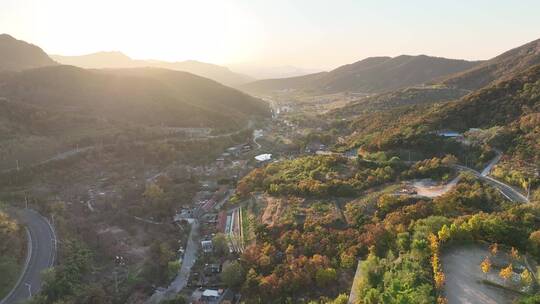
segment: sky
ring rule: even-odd
[[[454,0],[450,1],[418,0],[396,1],[338,0],[156,0],[148,1],[126,0],[0,0],[0,31],[40,46],[49,54],[78,55],[101,51],[121,51],[133,58],[178,61],[190,59],[225,65],[242,63],[263,66],[292,66],[308,68],[328,69],[373,56],[388,56],[425,54],[435,56],[473,60],[488,59],[519,45],[540,38],[540,0],[503,1],[499,0]]]

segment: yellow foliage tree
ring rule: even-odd
[[[450,238],[450,230],[447,225],[443,225],[441,229],[438,233],[438,237],[440,241],[444,243],[445,242]]]
[[[440,296],[437,299],[437,304],[448,304],[448,300],[444,297]]]
[[[492,263],[491,262],[488,256],[481,262],[480,266],[483,273],[487,276],[487,273],[490,271]]]
[[[438,253],[439,251],[439,242],[437,237],[435,234],[431,233],[428,238],[429,238],[431,252],[434,254]]]
[[[520,276],[521,282],[524,285],[529,285],[533,282],[533,278],[531,273],[529,270],[525,269],[521,274]]]
[[[511,277],[513,273],[513,269],[512,264],[509,264],[508,266],[500,270],[502,271],[499,272],[499,276],[505,280],[505,281],[507,280]]]
[[[439,271],[434,274],[435,287],[438,289],[442,289],[443,285],[444,287],[445,280],[445,276],[443,272],[441,271]]]

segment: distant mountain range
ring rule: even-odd
[[[379,109],[385,109],[415,104],[426,104],[438,102],[444,102],[461,98],[471,92],[495,83],[510,79],[530,68],[530,67],[540,63],[540,39],[539,39],[513,49],[493,58],[480,63],[464,71],[433,80],[430,85],[418,87],[401,89],[382,94],[375,95],[352,102],[344,107],[336,110],[335,113],[342,113],[339,115],[351,115]]]
[[[251,76],[257,79],[268,79],[285,78],[301,76],[311,74],[318,73],[324,71],[321,69],[315,69],[298,67],[289,65],[279,66],[263,66],[255,64],[249,64],[236,64],[226,65],[232,70],[244,74]]]
[[[289,78],[263,80],[257,81],[240,86],[241,89],[254,94],[266,94],[277,91],[296,91],[307,94],[323,94],[343,92],[370,93],[380,93],[430,82],[448,75],[467,70],[481,63],[477,61],[473,62],[462,60],[458,60],[427,56],[423,55],[415,56],[402,55],[397,57],[372,57],[350,64],[342,66],[329,72],[324,72]]]
[[[99,69],[106,68],[125,68],[148,67],[154,67],[187,72],[203,77],[208,78],[229,86],[233,86],[243,84],[254,80],[251,77],[233,72],[227,68],[222,66],[202,62],[191,60],[179,62],[170,62],[155,60],[139,60],[133,59],[120,52],[99,52],[86,55],[76,56],[72,56],[50,55],[53,59],[62,64],[71,65],[83,68]]]
[[[9,35],[5,34],[0,34],[0,71],[15,71],[46,66],[57,65],[57,63],[50,58],[41,48],[32,44],[16,39]]]

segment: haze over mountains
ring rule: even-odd
[[[1,35],[0,40],[0,84],[0,98],[5,98],[4,107],[11,109],[23,105],[53,113],[65,113],[115,121],[144,125],[161,125],[169,127],[208,127],[231,130],[245,127],[253,116],[268,115],[269,111],[266,103],[209,79],[186,72],[156,68],[94,69],[90,70],[66,65],[60,65],[51,59],[38,47],[15,39],[8,35]],[[129,59],[117,53],[103,56],[127,66],[134,63]],[[187,65],[202,67],[207,65],[187,62]],[[24,130],[25,120],[18,120]],[[9,130],[15,130],[11,122]]]
[[[72,65],[84,68],[123,68],[146,67],[155,67],[188,72],[200,76],[211,79],[226,85],[232,86],[246,83],[254,80],[251,77],[233,72],[227,68],[222,66],[191,60],[179,62],[170,62],[155,60],[139,60],[133,59],[126,55],[120,52],[99,52],[86,55],[76,56],[71,56],[51,55],[52,58],[61,64]]]
[[[403,55],[396,57],[372,57],[350,64],[342,66],[329,72],[324,72],[297,77],[280,79],[261,80],[241,86],[244,91],[255,93],[267,93],[282,90],[293,90],[311,94],[323,94],[343,92],[370,93],[379,93],[422,84],[444,76],[469,69],[480,63],[467,61],[442,58],[423,55],[416,56]]]
[[[86,69],[68,65],[59,65],[51,59],[38,47],[16,39],[4,34],[0,40],[0,151],[0,165],[12,166],[13,156],[22,161],[42,160],[59,151],[69,149],[74,142],[88,145],[104,138],[110,141],[121,133],[145,137],[146,129],[175,130],[179,128],[212,128],[218,133],[234,132],[247,129],[251,122],[270,115],[269,106],[263,101],[209,79],[186,72],[160,68]]]
[[[226,66],[230,67],[234,71],[244,74],[249,75],[255,78],[260,80],[264,79],[287,78],[300,76],[322,72],[324,70],[322,69],[306,68],[289,65],[277,66],[264,66],[257,64],[243,63],[238,64],[231,64]]]
[[[245,126],[250,114],[264,115],[267,106],[261,101],[210,80],[184,72],[153,68],[87,70],[71,66],[53,66],[0,75],[0,96],[24,103],[60,111],[82,112],[99,117],[156,125],[161,124],[172,127],[215,127],[224,128]]]

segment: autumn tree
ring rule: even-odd
[[[162,188],[153,182],[152,184],[147,185],[147,186],[144,193],[143,192],[143,196],[152,202],[154,202],[158,201],[163,198],[164,194],[164,192]]]
[[[492,256],[496,256],[498,252],[498,245],[497,243],[493,243],[489,248],[489,250]]]
[[[451,166],[457,163],[458,161],[458,160],[454,155],[448,154],[441,160],[441,163],[446,166]]]
[[[519,254],[518,250],[514,247],[512,247],[510,252],[510,256],[512,260],[517,261],[519,258]]]
[[[512,264],[509,264],[508,266],[500,270],[502,271],[499,272],[499,276],[505,280],[505,281],[512,277],[513,271],[513,269]]]
[[[447,225],[443,225],[441,229],[438,233],[439,240],[444,243],[445,242],[450,238],[450,230]]]
[[[490,257],[486,257],[481,263],[480,266],[483,273],[484,273],[486,277],[487,279],[487,274],[489,273],[492,264],[490,259],[488,258]]]
[[[525,269],[520,275],[520,279],[522,284],[526,286],[530,285],[533,281],[533,277],[531,273],[528,269]]]
[[[539,230],[532,232],[529,236],[529,245],[530,251],[534,254],[538,256],[540,256],[540,230]]]
[[[444,297],[440,296],[437,299],[437,304],[448,304],[448,300]]]

